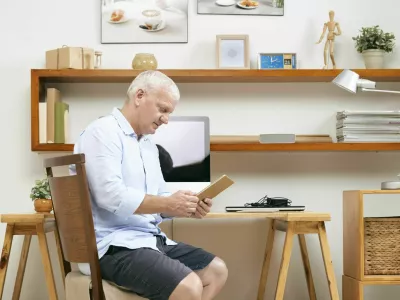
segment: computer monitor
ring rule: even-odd
[[[151,140],[158,146],[160,163],[163,175],[167,185],[168,190],[173,193],[179,190],[190,190],[194,192],[199,192],[205,187],[210,184],[210,135],[209,118],[202,116],[170,116],[168,124],[164,124],[157,129],[156,133],[150,136]]]

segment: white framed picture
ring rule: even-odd
[[[102,0],[101,13],[101,44],[126,44],[143,43],[147,44],[158,43],[188,43],[188,0]]]
[[[249,35],[216,35],[216,46],[217,68],[222,69],[250,69],[249,44]]]
[[[197,14],[222,15],[237,15],[260,16],[284,16],[284,0],[197,0]]]

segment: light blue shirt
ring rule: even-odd
[[[74,153],[85,153],[85,165],[90,194],[96,241],[97,244],[99,259],[106,253],[110,245],[126,247],[132,249],[144,247],[148,247],[159,251],[156,245],[156,235],[164,236],[168,245],[177,244],[165,235],[158,226],[164,219],[160,214],[133,214],[142,202],[146,194],[165,196],[171,195],[166,188],[161,169],[158,154],[158,149],[149,136],[145,135],[139,140],[132,127],[118,108],[114,108],[111,114],[94,121],[81,133],[74,147]],[[79,268],[83,273],[88,275],[90,271],[87,264],[80,264]],[[76,174],[74,166],[70,166],[70,175]]]

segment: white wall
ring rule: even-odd
[[[33,211],[29,193],[33,180],[42,175],[42,155],[30,152],[30,68],[43,68],[45,51],[64,45],[92,47],[103,51],[103,68],[129,68],[136,52],[152,52],[158,58],[159,68],[215,68],[215,34],[250,34],[251,67],[256,67],[257,52],[293,51],[298,53],[300,68],[320,68],[323,64],[322,55],[323,45],[315,45],[330,9],[335,10],[343,31],[336,44],[336,59],[339,68],[364,68],[361,58],[355,51],[351,37],[357,35],[359,27],[377,25],[400,36],[398,17],[399,6],[396,1],[348,0],[312,0],[306,1],[286,0],[285,17],[207,16],[196,14],[196,0],[189,0],[189,44],[133,45],[100,45],[100,11],[98,1],[49,1],[1,1],[0,78],[3,116],[0,120],[0,126],[3,139],[0,160],[3,171],[1,178],[2,196],[0,213],[16,213]],[[379,189],[381,181],[394,179],[400,169],[399,153],[212,153],[213,178],[227,172],[238,183],[215,201],[214,211],[223,211],[225,206],[257,200],[266,194],[270,196],[285,196],[291,198],[294,204],[305,204],[309,210],[331,212],[332,220],[327,227],[338,285],[341,291],[342,259],[342,191],[346,189]],[[212,134],[256,134],[261,132],[334,133],[334,115],[337,110],[350,109],[399,109],[399,98],[393,95],[365,94],[351,95],[328,84],[180,84],[183,101],[176,111],[176,115],[210,115]],[[110,111],[112,107],[122,102],[127,85],[77,85],[59,85],[66,102],[71,104],[72,134],[76,134],[91,120]],[[21,299],[46,299],[47,295],[36,238],[32,243]],[[309,238],[308,242],[316,284],[318,299],[329,299],[317,238]],[[303,278],[299,283],[297,276],[304,276],[298,261],[289,269],[287,299],[307,299]],[[22,239],[16,236],[3,299],[11,299],[13,286]],[[368,287],[366,299],[394,299],[399,292],[398,287]],[[389,56],[389,67],[398,68],[400,64],[398,53]],[[272,266],[277,270],[280,251],[275,249]],[[381,84],[385,88],[400,89],[400,84]],[[274,282],[269,282],[268,296],[272,296]],[[297,244],[292,259],[300,259]],[[5,226],[0,227],[0,241],[4,236]],[[55,274],[59,267],[54,263]]]

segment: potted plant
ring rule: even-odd
[[[384,54],[392,52],[394,48],[395,42],[395,37],[393,33],[386,33],[377,25],[370,27],[362,27],[358,36],[352,38],[355,42],[355,46],[358,52],[363,55],[365,65],[367,69],[378,69],[383,68],[384,60]]]
[[[34,207],[36,212],[46,213],[50,213],[52,209],[52,203],[49,184],[47,178],[40,180],[36,180],[34,185],[31,190],[30,197],[34,203]]]

